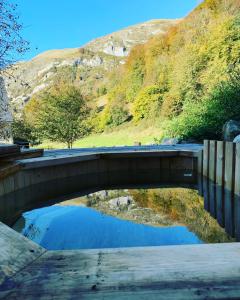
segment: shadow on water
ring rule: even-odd
[[[100,198],[98,193],[92,194],[91,197],[85,197],[84,207],[82,200],[78,204],[70,202],[67,204],[50,206],[26,212],[23,215],[16,223],[13,228],[32,240],[44,247],[50,250],[77,249],[112,248],[124,247],[149,246],[196,244],[207,242],[228,242],[232,240],[209,214],[204,208],[208,200],[203,201],[196,191],[184,188],[161,188],[157,189],[139,189],[127,190],[127,196],[133,199],[134,205],[130,206],[110,208],[111,199],[118,197],[123,193],[126,197],[126,190],[117,191],[113,192],[112,198],[108,196]],[[149,210],[151,214],[146,216],[148,219],[147,226],[144,217],[145,211],[149,214]],[[155,215],[161,216],[160,221],[153,222]],[[135,214],[140,211],[143,215],[139,216]],[[156,226],[151,226],[151,222]]]

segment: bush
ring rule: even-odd
[[[101,87],[97,89],[97,94],[99,97],[107,94],[107,88],[104,86]]]
[[[162,103],[162,93],[163,91],[158,86],[154,85],[155,86],[150,86],[143,89],[138,95],[134,103],[133,108],[133,117],[135,121],[138,121],[153,114],[158,112]]]
[[[234,83],[227,82],[221,84],[207,97],[202,101],[198,103],[188,103],[184,105],[182,114],[171,122],[170,122],[167,130],[169,135],[179,137],[184,139],[188,138],[192,138],[201,140],[206,139],[221,139],[222,135],[222,128],[225,122],[231,119],[240,120],[240,85],[238,81]]]
[[[12,132],[14,140],[26,140],[32,145],[36,145],[40,143],[41,142],[37,131],[35,127],[31,126],[25,119],[20,119],[22,120],[14,120],[12,124]]]

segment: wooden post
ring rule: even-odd
[[[204,202],[204,206],[205,210],[209,211],[210,206],[209,205],[209,179],[208,181],[209,173],[209,142],[208,140],[204,140],[203,160],[203,190]]]
[[[216,160],[217,146],[217,142],[215,141],[210,141],[209,148],[209,207],[211,215],[215,218],[216,218]]]
[[[224,180],[225,188],[224,192],[225,210],[225,226],[226,232],[232,236],[234,236],[235,232],[234,225],[234,192],[235,170],[235,154],[236,144],[231,142],[226,142],[225,153],[225,169]]]
[[[225,142],[219,141],[217,143],[217,147],[216,168],[216,216],[219,224],[223,227],[225,226],[225,215],[224,206],[225,208],[224,201],[224,183],[225,163]]]
[[[238,144],[240,143],[236,144],[236,151],[235,170],[235,177],[234,202],[234,211],[235,229],[235,236],[238,242],[239,240],[240,242],[240,144]]]
[[[198,187],[199,195],[202,196],[203,196],[203,150],[201,150],[200,152],[199,150],[198,157]]]

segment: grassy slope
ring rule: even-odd
[[[109,146],[113,146],[134,145],[134,142],[140,142],[143,144],[149,144],[154,142],[154,138],[161,136],[161,132],[159,128],[151,126],[146,128],[143,124],[142,126],[123,127],[118,130],[110,132],[106,132],[99,134],[94,134],[79,140],[74,143],[73,147],[90,147]],[[48,149],[55,148],[67,148],[63,143],[57,143],[46,141],[37,147]]]

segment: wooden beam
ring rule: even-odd
[[[216,218],[216,167],[217,147],[217,142],[215,141],[210,141],[209,147],[209,206],[211,215],[215,218]]]
[[[236,144],[231,142],[226,142],[225,155],[225,163],[224,184],[224,192],[225,214],[225,228],[226,232],[232,236],[234,236],[235,232],[234,225],[235,227],[234,216],[234,192],[235,170],[235,154]]]
[[[204,206],[205,210],[209,211],[210,210],[209,191],[209,144],[210,146],[209,140],[204,140],[203,157],[203,190],[204,202]]]
[[[234,197],[234,211],[235,229],[235,234],[237,241],[240,241],[240,144],[236,144],[236,151],[235,170],[235,178]]]
[[[146,299],[152,300],[159,299],[169,300],[176,299],[192,300],[207,299],[239,299],[240,293],[240,246],[237,242],[232,244],[221,244],[151,247],[136,248],[106,249],[63,251],[50,251],[45,253],[39,258],[19,272],[12,278],[4,282],[0,289],[0,298],[11,300],[16,299],[20,300],[33,299],[43,300],[56,299],[95,299],[118,300],[127,299],[131,300]]]
[[[217,148],[216,169],[216,210],[218,223],[223,227],[225,226],[225,212],[224,207],[225,209],[224,198],[224,183],[225,163],[225,142],[221,141],[217,141]]]

